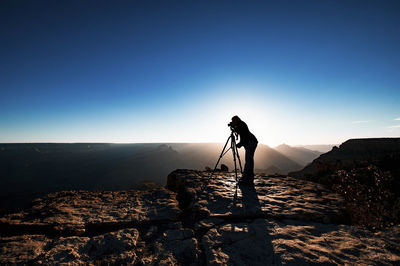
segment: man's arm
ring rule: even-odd
[[[236,136],[240,136],[240,141],[236,144],[237,148],[241,148],[243,146],[242,142],[242,138],[239,133],[236,133]]]
[[[248,132],[247,126],[242,120],[237,126],[235,129],[237,133],[238,133],[240,137],[240,142],[236,145],[239,149],[240,148],[243,146],[243,134],[245,134],[247,129]]]
[[[233,126],[232,128],[234,133],[235,133],[237,139],[237,136],[240,136],[240,129],[239,127],[241,126],[236,125],[238,126]],[[235,145],[239,148],[243,146],[241,142],[241,138],[240,137],[240,141]]]

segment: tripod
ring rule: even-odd
[[[210,177],[213,175],[222,157],[231,149],[233,154],[233,158],[235,170],[235,178],[236,182],[238,181],[237,170],[238,170],[237,166],[236,157],[237,157],[240,168],[240,172],[242,173],[242,167],[240,158],[237,146],[235,140],[235,134],[232,127],[231,128],[231,133],[226,142],[224,146],[217,162],[214,169],[211,174]],[[231,144],[229,148],[227,150],[226,148],[229,141],[231,141]],[[236,133],[236,137],[237,139],[237,135]]]

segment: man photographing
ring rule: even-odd
[[[237,116],[233,116],[231,120],[233,120],[229,124],[233,129],[235,133],[239,134],[240,138],[240,142],[236,145],[238,149],[243,146],[245,149],[245,165],[243,173],[242,178],[240,182],[248,184],[253,184],[254,180],[254,155],[258,142],[256,138],[249,130],[247,124],[243,121]]]

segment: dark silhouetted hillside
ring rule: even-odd
[[[345,142],[339,147],[335,147],[329,152],[322,155],[300,171],[289,173],[289,175],[309,180],[323,184],[341,194],[346,200],[348,209],[354,223],[370,227],[381,227],[400,222],[400,138],[382,138],[378,139],[352,139]]]

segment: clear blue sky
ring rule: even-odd
[[[0,1],[0,142],[223,142],[229,134],[227,126],[231,116],[237,114],[245,121],[261,142],[272,146],[282,143],[295,144],[339,143],[349,138],[400,136],[400,1],[388,1],[225,1]]]

